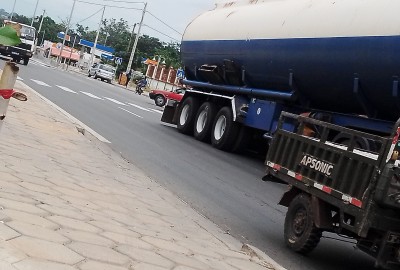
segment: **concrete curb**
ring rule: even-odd
[[[272,265],[275,270],[288,270],[282,266],[265,253],[259,249],[253,246],[248,244],[244,244],[242,248],[242,250],[247,248],[254,252],[256,256],[260,258],[261,260],[265,261],[271,265]]]

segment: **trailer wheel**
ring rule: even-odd
[[[239,124],[233,121],[233,114],[231,108],[227,107],[223,107],[218,113],[215,118],[213,125],[211,135],[212,133],[211,139],[212,145],[216,148],[222,150],[228,151],[232,151],[233,144],[235,143],[240,128]]]
[[[193,128],[196,114],[199,107],[199,100],[193,97],[188,97],[188,98],[184,100],[179,109],[178,116],[177,130],[181,133],[190,135],[193,131]]]
[[[210,102],[204,102],[200,107],[197,113],[194,124],[194,136],[197,140],[202,141],[210,141],[211,132],[213,124],[214,119],[217,112],[217,110],[216,105]]]
[[[297,252],[302,254],[306,254],[312,251],[318,244],[322,235],[322,231],[315,227],[314,220],[314,214],[312,210],[311,202],[311,198],[303,193],[296,196],[291,202],[288,209],[285,220],[284,233],[285,242],[288,247]]]

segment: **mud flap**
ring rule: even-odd
[[[163,116],[162,114],[161,122],[177,125],[179,107],[179,103],[175,101],[175,103],[173,100],[169,100],[164,109]]]

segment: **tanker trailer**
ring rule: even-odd
[[[399,84],[400,64],[400,18],[397,12],[400,8],[400,1],[394,0],[279,0],[246,0],[217,4],[215,9],[198,16],[187,26],[182,40],[181,51],[186,77],[182,83],[191,87],[180,103],[169,102],[165,109],[162,121],[175,124],[180,132],[193,135],[198,140],[211,142],[214,147],[229,151],[240,149],[257,134],[269,139],[276,129],[279,116],[282,111],[298,114],[306,113],[314,117],[347,127],[379,134],[390,134],[394,123],[400,114]],[[336,142],[348,140],[345,134],[337,134]],[[368,142],[357,142],[365,148],[369,148]]]

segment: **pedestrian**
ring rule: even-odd
[[[130,70],[126,75],[126,82],[125,87],[127,88],[128,85],[132,75],[132,70]]]

